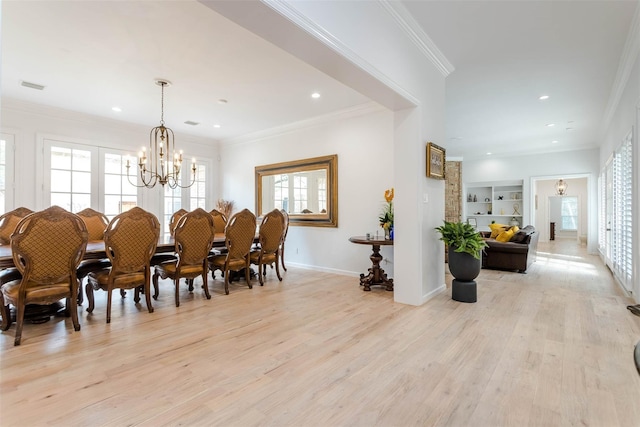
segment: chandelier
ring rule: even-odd
[[[562,178],[555,183],[556,194],[560,196],[562,196],[566,195],[568,185]]]
[[[170,82],[166,80],[156,80],[156,84],[161,86],[161,115],[160,126],[155,127],[150,131],[149,150],[147,153],[147,147],[142,147],[142,151],[138,153],[138,175],[143,185],[138,185],[132,182],[129,174],[130,164],[129,158],[126,162],[127,174],[130,183],[137,187],[143,187],[152,188],[159,182],[163,187],[166,185],[173,189],[177,187],[186,188],[194,185],[196,174],[196,168],[195,159],[192,160],[191,170],[192,174],[191,182],[184,186],[180,184],[180,175],[183,159],[182,151],[176,152],[173,131],[164,125],[164,90],[165,86],[169,86]]]

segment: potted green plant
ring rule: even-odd
[[[470,224],[459,222],[450,222],[444,221],[444,224],[435,228],[441,235],[440,240],[444,241],[449,249],[449,269],[454,278],[452,285],[453,299],[458,301],[467,302],[476,302],[477,298],[476,285],[474,280],[480,272],[481,268],[481,257],[483,248],[487,245],[481,234],[474,229]]]
[[[481,251],[487,245],[481,234],[474,229],[470,224],[461,222],[450,222],[444,221],[444,225],[435,228],[441,235],[440,240],[444,241],[446,245],[453,249],[457,253],[466,253],[472,255],[476,260],[481,260]]]

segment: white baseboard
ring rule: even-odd
[[[337,274],[344,275],[352,277],[360,277],[360,273],[356,272],[349,271],[331,268],[315,266],[316,265],[309,265],[291,262],[287,261],[287,265],[290,265],[298,268],[315,271],[320,272],[325,272]]]
[[[422,304],[426,303],[428,301],[433,298],[437,295],[445,291],[446,291],[446,284],[442,284],[441,286],[422,296]]]

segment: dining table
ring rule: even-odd
[[[62,312],[64,306],[59,303],[55,303],[43,306],[33,305],[28,305],[24,318],[33,323],[41,323],[49,320],[50,316]],[[89,240],[82,260],[101,259],[107,258],[104,240]],[[3,270],[15,267],[11,247],[9,244],[0,244],[0,270]],[[155,254],[164,254],[175,253],[175,241],[173,236],[161,236],[158,241],[155,252]],[[225,233],[216,233],[214,239],[212,249],[225,248]],[[258,242],[257,234],[253,242]]]
[[[108,258],[107,257],[104,241],[100,240],[94,240],[92,241],[88,241],[83,260],[98,259]],[[0,245],[0,270],[15,267],[10,245]],[[172,236],[161,236],[156,247],[155,254],[171,253],[175,253],[175,242]],[[213,248],[221,248],[225,247],[225,237],[224,233],[216,233],[214,239]]]

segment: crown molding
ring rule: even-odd
[[[313,21],[312,21],[289,4],[288,0],[274,0],[266,1],[262,0],[264,4],[276,12],[314,37],[322,43],[342,56],[352,63],[391,89],[414,105],[419,105],[420,101],[404,89],[394,81],[356,53],[327,30]]]
[[[448,60],[413,17],[400,1],[378,0],[379,4],[393,17],[396,22],[413,43],[414,43],[427,59],[432,62],[445,78],[456,69]]]
[[[221,145],[225,146],[256,142],[264,139],[271,138],[290,133],[314,127],[339,120],[342,120],[389,110],[374,102],[369,102],[363,104],[315,117],[260,131],[233,138],[226,139],[220,141]]]
[[[601,133],[604,135],[610,124],[616,111],[630,77],[633,67],[640,53],[640,0],[638,2],[634,16],[620,60],[614,82],[604,114],[601,129]]]

